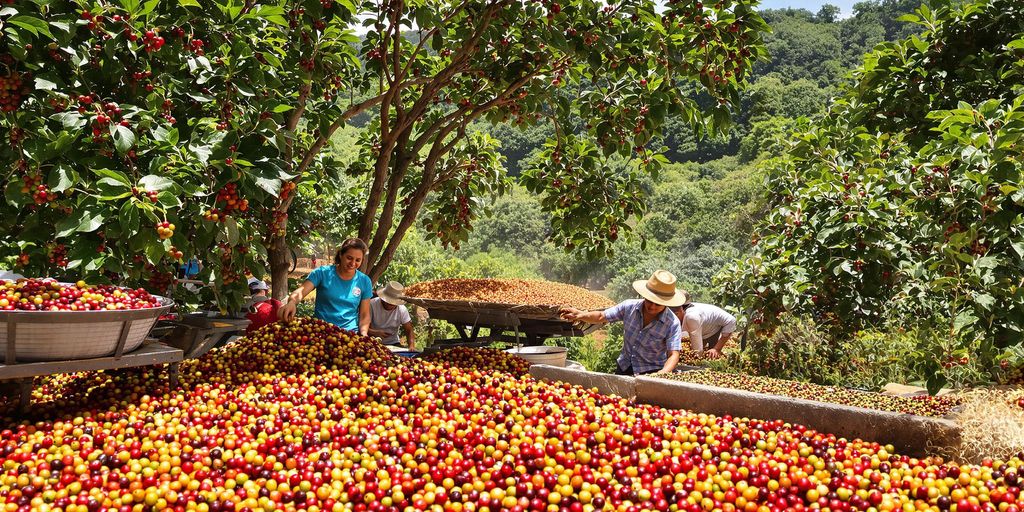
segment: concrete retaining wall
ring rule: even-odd
[[[625,377],[539,365],[531,366],[531,375],[538,379],[556,380],[588,387],[597,387],[600,392],[634,399],[636,402],[677,409],[684,409],[711,414],[764,419],[780,419],[787,422],[801,424],[813,429],[852,439],[857,438],[893,445],[899,453],[914,456],[924,456],[941,448],[958,446],[960,442],[960,428],[951,420],[896,413],[731,389],[649,377]]]
[[[631,400],[636,399],[636,381],[634,377],[614,375],[596,372],[544,365],[533,365],[529,368],[531,376],[539,380],[560,381],[581,386],[587,388],[596,388],[600,393],[608,395],[616,395]]]

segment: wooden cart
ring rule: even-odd
[[[226,341],[232,336],[239,332],[244,332],[251,321],[244,318],[218,317],[210,317],[203,315],[184,315],[165,339],[166,343],[183,351],[185,359],[192,359],[200,357],[213,348]]]
[[[410,297],[401,297],[407,302],[424,308],[431,319],[444,320],[456,328],[459,337],[435,341],[443,348],[458,346],[483,347],[495,342],[532,346],[543,344],[548,338],[582,336],[599,329],[601,325],[573,323],[559,318],[557,306],[520,305],[469,301],[451,301]],[[489,329],[489,335],[480,335],[481,329]]]

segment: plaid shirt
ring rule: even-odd
[[[667,308],[645,327],[643,323],[643,300],[636,299],[625,301],[604,311],[604,317],[609,323],[619,321],[624,322],[624,334],[623,349],[616,363],[624,370],[630,368],[637,374],[661,370],[668,357],[668,352],[681,349],[681,329],[678,319],[672,311]]]

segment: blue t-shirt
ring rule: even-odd
[[[191,258],[184,267],[184,274],[186,278],[190,278],[194,277],[198,275],[200,270],[199,265],[199,261],[195,258]]]
[[[359,323],[359,307],[362,301],[369,301],[373,294],[371,281],[368,276],[357,270],[354,277],[348,281],[339,277],[334,265],[324,265],[313,270],[306,278],[316,286],[316,294],[314,316],[344,329],[358,331]]]

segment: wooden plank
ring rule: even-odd
[[[527,318],[521,318],[507,311],[484,310],[476,311],[460,311],[427,309],[431,319],[448,321],[454,325],[479,326],[483,328],[510,330],[517,328],[522,333],[549,337],[553,336],[564,337],[582,336],[600,328],[602,326],[594,324],[581,327],[563,320],[542,320]]]
[[[184,353],[179,349],[169,347],[161,343],[149,343],[130,353],[122,355],[120,359],[110,356],[91,359],[24,363],[11,365],[0,365],[0,380],[16,379],[61,373],[102,370],[181,362]]]
[[[5,364],[16,364],[16,330],[17,322],[7,322],[6,356],[5,360]]]
[[[230,331],[216,330],[209,332],[204,329],[196,339],[201,341],[194,344],[185,356],[188,360],[200,357],[216,346],[219,341],[224,338],[224,332],[234,332],[236,329],[231,329]]]
[[[180,321],[183,324],[207,329],[230,330],[243,330],[248,327],[250,321],[245,318],[208,317],[199,315],[184,315]]]
[[[124,347],[132,325],[132,320],[128,320],[123,324],[114,353],[114,358],[119,359],[123,354]]]

